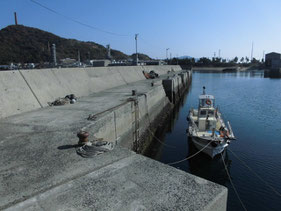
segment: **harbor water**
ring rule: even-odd
[[[223,160],[219,154],[214,160],[204,154],[200,153],[192,158],[175,164],[169,164],[182,170],[228,187],[228,211],[244,210],[238,197],[231,183],[232,182],[242,202],[247,210],[281,210],[281,166],[281,79],[276,79],[264,78],[263,71],[253,71],[251,72],[223,73],[212,73],[194,72],[191,85],[188,93],[174,112],[165,128],[157,133],[158,140],[154,140],[149,152],[145,155],[167,164],[183,160],[197,152],[195,148],[190,142],[187,137],[186,130],[188,127],[188,122],[186,119],[190,107],[197,108],[198,104],[198,95],[202,93],[202,87],[206,86],[206,93],[214,95],[216,99],[216,104],[219,108],[225,120],[229,120],[231,124],[237,140],[232,141],[230,145],[223,155]],[[229,172],[231,180],[229,178],[227,171]]]

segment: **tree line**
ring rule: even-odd
[[[213,57],[213,58],[202,57],[198,59],[192,58],[186,58],[182,59],[178,58],[175,57],[169,60],[169,59],[165,61],[169,64],[176,65],[195,66],[214,67],[225,67],[236,66],[247,67],[255,65],[261,65],[265,62],[263,61],[264,60],[260,61],[254,58],[251,60],[247,57],[241,57],[240,60],[237,56],[230,60],[229,60],[217,57]]]

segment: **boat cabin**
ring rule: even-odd
[[[216,129],[216,121],[217,123],[216,114],[215,104],[215,100],[214,96],[204,94],[199,96],[199,100],[198,117],[198,125],[199,131],[212,131],[215,127]]]

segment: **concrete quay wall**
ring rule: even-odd
[[[120,104],[110,109],[104,111],[98,114],[93,114],[94,118],[88,121],[86,125],[80,129],[88,131],[90,134],[94,134],[98,137],[102,137],[106,140],[116,141],[119,144],[136,152],[141,152],[146,149],[153,137],[153,134],[159,125],[161,125],[169,114],[174,105],[177,101],[171,102],[165,92],[169,87],[156,82],[152,87],[151,80],[145,80],[145,86],[150,88],[142,92],[143,88],[136,85],[131,88],[137,91],[135,96],[128,92],[127,99],[120,102]],[[187,77],[182,77],[179,75],[174,73],[165,80],[176,81],[173,87],[173,92],[174,98],[178,100],[182,96],[183,92],[187,90],[191,79],[187,76],[192,74],[189,72],[181,71],[181,74]]]
[[[8,117],[8,116],[48,106],[48,102],[51,102],[60,97],[73,93],[78,97],[85,96],[118,86],[124,85],[145,79],[142,71],[149,71],[153,70],[160,75],[166,74],[171,71],[179,71],[181,70],[180,66],[166,65],[168,66],[133,66],[111,67],[78,68],[48,69],[38,69],[14,71],[4,71],[0,72],[0,96],[3,102],[0,105],[0,118]]]
[[[117,87],[123,86],[127,87],[131,84],[138,82],[145,81],[145,86],[151,86],[151,88],[143,92],[141,85],[135,96],[131,96],[129,91],[128,98],[113,108],[103,111],[98,114],[90,114],[95,116],[95,119],[89,120],[82,129],[108,140],[114,140],[122,142],[122,145],[137,152],[141,152],[146,146],[152,138],[152,134],[160,123],[159,115],[166,116],[182,94],[182,91],[187,89],[190,79],[191,72],[181,70],[180,66],[133,66],[131,67],[113,67],[81,68],[47,69],[0,72],[2,82],[0,86],[2,98],[6,102],[0,104],[1,109],[0,118],[6,117],[28,111],[41,108],[47,107],[48,103],[60,97],[73,93],[78,97],[87,96]],[[161,78],[153,80],[146,80],[142,71],[148,72],[152,70],[159,74]],[[168,81],[172,82],[172,87],[168,86],[162,82],[163,74],[166,79],[163,81]],[[133,85],[131,89],[138,89],[138,85]],[[171,100],[169,96],[169,90],[171,90]],[[161,118],[163,122],[165,118]]]
[[[177,103],[180,98],[191,82],[191,80],[192,76],[191,71],[187,71],[176,74],[173,74],[173,76],[169,76],[161,81],[165,90],[166,94],[169,99],[171,103]]]

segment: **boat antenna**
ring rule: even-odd
[[[205,95],[205,89],[206,89],[204,85],[203,87],[203,95]]]

